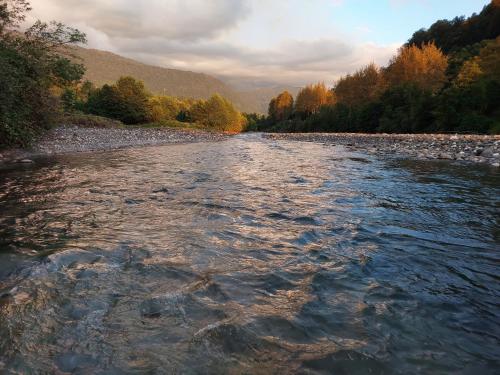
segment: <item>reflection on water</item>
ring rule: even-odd
[[[0,369],[13,372],[138,373],[242,373],[369,374],[433,372],[442,373],[494,373],[500,363],[499,203],[500,183],[498,171],[442,162],[384,161],[338,147],[319,144],[264,140],[257,135],[244,135],[222,143],[177,145],[86,155],[67,156],[39,162],[34,166],[0,171]]]

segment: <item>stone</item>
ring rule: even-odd
[[[481,154],[481,156],[486,157],[492,157],[494,153],[492,147],[489,147],[485,148]]]

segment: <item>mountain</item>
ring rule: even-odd
[[[161,94],[187,98],[205,99],[216,93],[218,93],[233,102],[241,111],[248,112],[267,113],[267,107],[270,100],[275,96],[286,89],[297,92],[297,88],[275,87],[260,88],[244,91],[239,91],[221,80],[206,74],[154,66],[149,65],[106,51],[76,47],[71,52],[87,69],[85,78],[98,86],[108,83],[112,83],[122,76],[131,76],[144,82],[148,90],[155,94]]]
[[[289,91],[295,98],[300,88],[296,87],[286,86],[275,86],[277,87],[272,87],[256,89],[249,91],[241,91],[237,93],[241,102],[246,103],[259,110],[251,112],[263,113],[267,113],[268,109],[269,103],[271,99],[277,96],[284,91]]]

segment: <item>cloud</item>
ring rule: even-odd
[[[309,41],[287,41],[276,46],[272,49],[256,49],[244,48],[219,41],[183,43],[152,38],[146,41],[140,41],[122,40],[117,42],[120,49],[126,55],[141,61],[175,68],[206,72],[220,76],[241,76],[264,80],[272,80],[283,84],[302,85],[312,82],[321,81],[331,84],[342,75],[353,71],[364,65],[374,62],[380,65],[385,64],[398,48],[399,44],[384,46],[368,43],[352,46],[335,39],[320,39]]]
[[[152,0],[145,1],[127,0],[32,0],[33,12],[39,18],[48,19],[57,18],[69,23],[81,23],[83,19],[87,27],[99,31],[112,38],[125,37],[136,39],[154,36],[179,40],[191,40],[208,39],[216,36],[223,31],[233,28],[249,14],[250,9],[248,0]]]
[[[56,19],[78,28],[87,33],[90,47],[107,50],[154,65],[203,72],[211,74],[250,77],[287,84],[301,85],[314,81],[323,81],[331,83],[340,76],[373,61],[384,65],[398,46],[378,46],[374,44],[346,42],[344,37],[316,37],[308,35],[306,39],[299,39],[288,32],[275,32],[272,22],[262,23],[271,7],[263,7],[268,3],[260,0],[95,0],[32,0],[33,17],[48,20]],[[260,32],[266,37],[262,30],[274,32],[272,42],[260,40],[252,43],[252,34]],[[330,0],[335,6],[343,4],[343,0]],[[245,28],[241,28],[241,24],[246,22]],[[291,19],[288,13],[284,19]]]

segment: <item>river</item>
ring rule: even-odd
[[[165,373],[263,374],[274,373],[328,374],[495,373],[500,365],[500,175],[498,169],[450,162],[385,159],[340,146],[264,139],[257,135],[241,135],[222,142],[172,145],[38,159],[33,165],[0,169],[0,372],[104,374]]]

